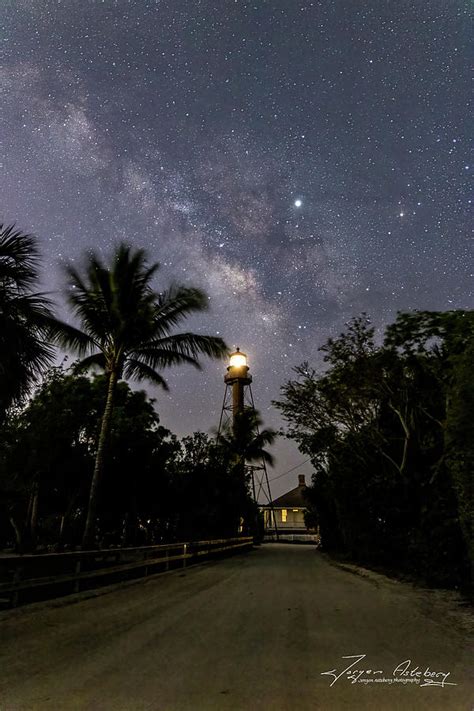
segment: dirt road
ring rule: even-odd
[[[414,590],[411,586],[374,575],[364,578],[330,564],[310,547],[268,544],[247,554],[140,582],[97,597],[52,608],[26,609],[0,615],[0,711],[35,710],[66,711],[77,709],[92,711],[322,711],[350,710],[470,711],[474,695],[468,671],[468,642],[463,620],[441,594]]]

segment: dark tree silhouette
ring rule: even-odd
[[[474,448],[472,359],[474,352],[474,315],[472,311],[401,313],[386,331],[384,344],[377,347],[374,341],[374,331],[365,315],[352,320],[338,338],[329,340],[321,349],[329,367],[321,373],[305,363],[295,369],[296,377],[283,385],[281,400],[274,402],[287,422],[287,436],[296,441],[302,453],[310,457],[315,471],[309,495],[319,514],[325,549],[351,556],[353,560],[379,564],[414,575],[429,584],[466,585],[474,556],[472,537],[474,518],[472,475]]]
[[[277,432],[271,429],[262,429],[262,420],[259,413],[252,409],[246,409],[237,414],[233,422],[218,436],[218,441],[230,462],[237,467],[242,467],[247,463],[264,460],[268,464],[273,465],[273,456],[264,448],[273,444],[277,436]]]
[[[157,263],[148,265],[144,250],[135,250],[123,244],[116,249],[109,266],[93,254],[88,258],[83,275],[73,267],[67,267],[68,284],[67,300],[83,329],[65,326],[59,337],[61,344],[73,350],[81,357],[78,368],[84,370],[96,366],[104,370],[107,378],[107,397],[102,419],[83,541],[83,547],[93,546],[99,486],[104,471],[104,456],[109,438],[111,419],[117,382],[121,379],[147,380],[166,389],[166,383],[159,371],[169,366],[189,364],[199,368],[198,356],[224,357],[228,351],[223,339],[186,332],[177,334],[172,332],[189,314],[204,311],[209,303],[206,295],[198,289],[179,286],[157,293],[152,289],[152,281],[159,267]]]
[[[52,359],[54,350],[48,342],[49,335],[55,324],[50,302],[45,294],[33,292],[34,287],[38,280],[39,266],[38,253],[33,236],[20,231],[11,226],[0,225],[0,423],[4,418],[9,408],[26,396],[32,385]]]

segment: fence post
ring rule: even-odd
[[[168,571],[169,571],[169,549],[167,549],[166,552],[166,557],[165,570]]]

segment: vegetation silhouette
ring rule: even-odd
[[[472,357],[474,350],[474,312],[457,311],[441,313],[419,312],[398,315],[396,322],[387,327],[384,345],[375,344],[374,331],[365,314],[352,320],[343,334],[321,347],[328,368],[319,372],[306,363],[294,369],[296,376],[283,386],[281,399],[275,402],[287,422],[286,433],[311,460],[315,471],[309,492],[320,523],[325,549],[354,559],[402,571],[439,585],[467,585],[472,562],[474,437]]]
[[[52,310],[52,302],[45,294],[34,291],[39,279],[39,254],[34,237],[16,229],[14,225],[8,226],[0,225],[0,425],[5,418],[9,409],[23,400],[46,367],[53,361],[54,349],[48,340],[52,330],[57,327]]]
[[[57,321],[50,297],[35,290],[39,277],[39,256],[34,238],[12,227],[0,227],[0,546],[14,542],[19,553],[41,546],[116,545],[164,542],[202,537],[235,535],[240,528],[254,534],[257,511],[251,496],[247,464],[274,461],[268,449],[278,433],[263,428],[259,414],[245,409],[215,440],[199,431],[180,441],[161,425],[153,402],[143,391],[133,392],[123,379],[145,380],[166,389],[163,369],[188,363],[198,368],[200,356],[223,357],[228,351],[222,339],[178,330],[187,316],[204,311],[209,301],[201,290],[179,286],[157,293],[152,286],[159,264],[149,264],[145,252],[119,244],[109,262],[90,254],[81,270],[67,266],[67,300],[78,325]],[[309,518],[320,525],[325,549],[336,555],[414,576],[434,585],[467,586],[474,561],[474,501],[472,472],[474,468],[474,311],[420,312],[399,313],[395,322],[387,326],[383,344],[376,341],[374,329],[365,313],[351,321],[344,332],[321,347],[325,366],[299,365],[275,402],[286,421],[286,433],[312,462],[314,473],[309,493]],[[49,367],[58,344],[75,352],[80,359],[70,371]],[[92,377],[84,373],[96,367],[104,374]]]
[[[242,468],[247,463],[263,461],[272,467],[274,463],[274,458],[265,448],[272,445],[279,434],[273,429],[262,428],[263,424],[260,414],[252,408],[246,408],[241,412],[236,414],[232,422],[228,422],[218,436],[216,440],[231,463],[237,468]]]
[[[83,274],[71,266],[67,268],[67,300],[75,316],[81,324],[81,329],[64,325],[56,340],[63,346],[77,353],[82,358],[77,365],[78,372],[97,366],[104,371],[107,379],[107,397],[102,417],[82,547],[88,548],[93,545],[99,487],[104,469],[104,458],[109,436],[117,382],[123,378],[146,380],[166,389],[167,385],[160,371],[170,366],[189,364],[199,368],[198,356],[203,355],[216,358],[224,357],[228,350],[222,339],[188,332],[176,333],[172,332],[188,315],[206,310],[208,305],[207,297],[201,290],[182,286],[176,286],[158,293],[153,290],[152,283],[159,266],[157,262],[149,266],[144,250],[135,250],[123,243],[116,248],[109,265],[105,263],[94,253],[88,257]]]

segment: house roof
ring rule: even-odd
[[[299,480],[299,485],[293,489],[284,494],[272,501],[271,506],[277,508],[307,508],[307,501],[305,496],[306,486],[304,476],[300,475]],[[266,505],[270,507],[270,504]]]

